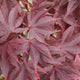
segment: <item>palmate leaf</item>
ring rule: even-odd
[[[55,65],[55,69],[54,66],[51,70],[50,80],[54,80],[58,79],[63,80],[71,80],[71,76],[72,74],[76,74],[76,76],[79,76],[79,73],[75,70],[73,70],[75,69],[69,66],[64,66],[63,64],[62,68],[60,65]],[[70,70],[70,68],[71,68],[71,69]]]
[[[72,26],[69,27],[63,34],[61,42],[58,44],[58,46],[50,46],[51,51],[53,51],[55,53],[57,52],[57,53],[60,53],[60,55],[62,55],[64,54],[71,59],[73,58],[71,57],[72,55],[76,54],[77,51],[80,54],[80,50],[79,49],[80,49],[80,47],[77,44],[79,44],[80,41],[80,36],[78,34],[80,33],[76,34],[76,36],[72,37],[74,32],[74,27]],[[71,56],[70,56],[71,55]]]
[[[0,45],[0,53],[2,58],[2,61],[1,61],[2,65],[0,66],[0,69],[1,69],[2,73],[4,74],[5,78],[7,78],[8,76],[7,76],[9,72],[9,60],[10,60],[10,62],[12,62],[12,65],[15,66],[17,70],[19,70],[18,64],[20,64],[19,60],[19,61],[17,55],[20,54],[19,51],[21,52],[26,51],[25,49],[23,49],[24,47],[22,47],[24,45],[25,41],[22,41],[22,39],[16,39],[8,42],[8,43],[3,44],[3,46],[2,45]],[[11,59],[8,60],[6,60],[9,56]],[[19,50],[19,51],[16,50]],[[11,59],[12,59],[12,60]],[[15,61],[15,62],[14,62]]]
[[[18,28],[21,24],[23,20],[23,17],[22,16],[17,19],[18,15],[18,5],[17,5],[13,8],[12,9],[10,12],[8,18],[7,16],[8,22],[6,20],[3,14],[2,13],[1,9],[0,12],[0,21],[1,23],[0,28],[0,32],[2,32],[5,34],[3,36],[2,33],[0,33],[0,43],[4,41],[6,41],[6,40],[8,37],[10,33],[17,33],[22,32],[26,29],[20,28]]]
[[[63,48],[66,52],[67,51],[71,53],[75,53],[74,54],[77,52],[80,53],[79,47],[80,49],[80,47],[76,45],[80,42],[80,36],[77,36],[76,38],[69,42],[64,45],[63,44]]]
[[[44,56],[48,57],[49,59],[52,59],[49,49],[47,45],[44,45],[44,44],[39,42],[35,39],[34,40],[31,40],[30,45],[28,45],[29,46],[30,49],[29,49],[29,52],[32,59],[31,60],[32,60],[34,67],[35,70],[37,69],[37,65],[39,61],[39,58],[40,58],[40,54],[44,55]],[[26,60],[28,60],[26,59],[27,57],[24,56]],[[26,46],[25,47],[26,49],[28,50],[27,48],[29,47],[26,48]],[[30,43],[27,43],[26,45]],[[26,65],[26,67],[29,67]],[[34,45],[37,44],[37,45]],[[24,63],[27,64],[27,63]],[[26,61],[25,61],[26,62]]]
[[[51,36],[50,35],[50,34],[58,32],[59,31],[52,29],[54,28],[50,26],[53,25],[54,25],[55,22],[61,18],[54,18],[50,16],[45,16],[45,13],[48,11],[42,10],[44,11],[40,11],[33,17],[32,17],[33,15],[32,16],[30,11],[30,14],[28,16],[28,27],[30,28],[29,33],[29,38],[30,40],[35,38],[36,39],[40,41],[41,42],[45,42],[44,39],[45,39],[45,35]],[[45,17],[43,17],[44,14]],[[32,21],[31,19],[32,18]]]
[[[27,65],[29,65],[30,71],[29,71],[26,69],[26,65],[25,64],[21,64],[20,67],[20,69],[21,67],[20,72],[17,77],[18,77],[19,80],[23,80],[26,79],[24,80],[30,79],[35,80],[39,79],[38,73],[35,73],[37,72],[33,69],[32,62],[31,62]]]

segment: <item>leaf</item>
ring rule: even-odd
[[[33,40],[35,41],[31,43],[42,53],[42,54],[51,59],[52,58],[50,52],[50,51],[47,45],[42,44],[44,43],[38,42],[37,40]],[[38,45],[35,45],[36,44]]]
[[[75,19],[72,15],[68,15],[65,19],[65,16],[63,20],[65,20],[63,21],[69,24],[70,25],[74,26],[78,26],[78,24],[77,24]]]
[[[43,1],[39,6],[39,8],[43,8],[44,7],[45,8],[50,6],[53,5],[53,2]]]
[[[24,77],[25,69],[23,65],[22,68],[18,76],[18,80],[24,80]]]
[[[72,40],[65,45],[67,46],[73,46],[77,45],[80,41],[80,36],[79,35]]]
[[[9,17],[8,22],[10,30],[12,31],[15,25],[14,24],[18,13],[17,10],[17,5],[13,8],[12,9],[9,14]]]
[[[9,55],[19,63],[19,61],[16,54],[14,54],[14,50],[12,49],[10,45],[8,45],[8,51],[7,51]]]
[[[2,53],[1,56],[2,57],[1,64],[0,69],[1,67],[2,75],[3,73],[6,79],[7,79],[9,71],[9,63],[7,59],[7,54],[6,53],[7,49],[7,45],[6,44],[2,46],[1,53]]]
[[[74,26],[70,26],[63,34],[62,39],[62,43],[64,43],[67,38],[72,36],[74,30]]]
[[[62,71],[58,69],[56,69],[57,73],[57,75],[59,78],[60,80],[64,79],[62,80],[70,80],[70,79],[68,75],[65,71]]]
[[[19,27],[22,23],[23,19],[23,17],[19,17],[16,21],[15,24],[15,28]]]
[[[32,45],[30,46],[31,50],[30,48],[30,53],[33,63],[35,71],[37,69],[37,65],[39,61],[39,51]]]
[[[29,26],[31,26],[35,24],[47,11],[43,10],[41,11],[40,11],[34,16],[32,20],[29,24]]]
[[[40,34],[39,32],[34,29],[32,29],[31,31],[30,29],[29,36],[30,41],[31,40],[35,38],[36,39],[41,42],[44,42],[45,44],[45,40],[44,37],[45,39],[44,35]],[[32,36],[32,34],[33,34],[33,35]]]
[[[9,79],[10,80],[15,80],[17,77],[19,73],[19,71],[15,68],[11,73]]]
[[[80,3],[80,1],[78,0],[73,0],[69,1],[69,4],[68,4],[66,16],[70,15],[78,6]]]
[[[38,26],[44,26],[48,25],[53,24],[58,20],[61,18],[59,18],[47,17],[48,16],[44,17],[38,20],[38,22],[34,25],[35,27]]]
[[[0,10],[0,21],[3,25],[7,25],[7,24],[3,15],[1,9]]]
[[[74,62],[73,66],[74,64],[74,69],[75,67],[77,71],[78,70],[80,69],[80,63],[79,65],[80,61],[80,55],[79,57],[78,52],[76,52],[76,56]]]
[[[56,80],[56,79],[55,76],[56,78],[55,74],[55,70],[53,68],[51,75],[50,76],[50,80]]]

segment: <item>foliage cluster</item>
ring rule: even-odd
[[[80,80],[80,0],[30,0],[0,0],[0,75],[3,77],[2,80]]]

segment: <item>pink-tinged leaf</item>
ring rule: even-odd
[[[64,56],[64,55],[56,59],[56,61],[61,63],[65,61],[65,57],[66,57],[68,56]],[[70,57],[70,59],[71,59],[71,58]]]
[[[51,75],[50,76],[50,80],[56,80],[55,71],[55,69],[53,69]]]
[[[63,20],[65,20],[63,21],[69,24],[70,25],[74,26],[78,26],[78,24],[77,24],[75,19],[72,15],[68,15],[65,19],[65,16]]]
[[[45,26],[45,28],[40,28],[42,29],[37,28],[36,27],[35,32],[38,32],[44,35],[48,35],[51,36],[49,35],[57,32],[60,32],[60,30],[51,30],[53,29],[49,30],[51,29]]]
[[[12,65],[16,67],[17,70],[19,70],[19,66],[16,60],[12,58],[9,58],[10,61]]]
[[[67,38],[72,36],[74,30],[74,26],[71,26],[66,30],[65,31],[63,34],[62,39],[62,43],[64,43],[65,42]]]
[[[66,56],[68,56],[68,58],[73,59],[73,58],[67,51],[63,45],[62,49],[61,49],[58,47],[52,46],[49,46],[51,52],[52,50],[53,54],[55,53],[59,53],[62,57],[65,53]],[[64,56],[63,59],[64,61]],[[59,59],[59,58],[58,57],[58,59]],[[61,60],[60,59],[60,61],[61,61]],[[59,61],[58,60],[58,62],[59,62]]]
[[[64,32],[65,29],[65,24],[63,20],[57,20],[57,21],[59,25]]]
[[[48,7],[55,4],[52,2],[44,1],[37,7],[41,9],[44,8]]]
[[[7,79],[9,71],[9,68],[8,61],[5,60],[5,65],[3,61],[1,63],[1,70],[5,77]]]
[[[68,46],[72,46],[77,45],[80,41],[80,36],[77,36],[76,38],[69,42],[70,43],[66,45]]]
[[[72,73],[79,76],[80,75],[77,70],[70,66],[62,66],[58,68],[62,70],[63,70],[69,73]]]
[[[37,30],[36,32],[34,28],[33,30],[30,30],[29,35],[29,39],[31,40],[35,38],[36,39],[41,42],[44,42],[45,44],[45,40],[44,37],[45,39],[44,35],[40,34]],[[32,36],[32,34],[33,34],[33,35]]]
[[[21,39],[16,38],[18,39],[14,39],[10,41],[9,40],[9,45],[12,46],[12,50],[17,51],[15,50],[23,51],[21,52],[26,51],[24,47],[25,42],[26,42],[28,41],[23,39],[25,38]]]
[[[19,17],[16,21],[15,24],[15,28],[19,27],[22,23],[23,19],[23,17]]]
[[[18,76],[18,80],[24,80],[25,69],[23,65],[22,68]]]
[[[13,30],[15,25],[14,26],[16,18],[18,13],[17,9],[17,5],[13,8],[12,9],[9,14],[8,22],[10,30]]]
[[[73,11],[79,6],[80,2],[79,0],[73,0],[69,1],[69,4],[68,4],[66,16],[70,15],[70,13],[71,15]]]
[[[52,70],[53,66],[51,65],[46,65],[48,66],[44,67],[44,69],[46,72],[50,72]]]
[[[7,45],[6,44],[2,46],[1,53],[2,53],[1,56],[2,58],[1,63],[1,67],[0,65],[1,69],[1,70],[5,77],[6,79],[8,77],[9,69],[9,64],[7,59],[6,61],[7,57],[7,53],[6,55],[7,47]]]
[[[33,40],[35,41],[31,43],[42,53],[42,54],[51,59],[52,59],[50,51],[48,47],[48,45],[44,45],[43,43],[36,41],[38,40]],[[37,45],[36,46],[36,44],[37,44]]]
[[[27,16],[26,18],[28,18],[28,23],[29,25],[33,17],[33,15],[32,11],[30,11]]]
[[[60,8],[61,7],[67,3],[69,1],[65,0],[61,0],[57,7],[56,6],[56,10],[57,12]],[[57,0],[54,1],[59,2]]]
[[[4,40],[5,42],[8,37],[7,33],[6,35],[3,35],[0,39],[0,43],[4,42]]]
[[[50,50],[54,52],[61,52],[61,50],[57,47],[53,46],[49,46]]]
[[[34,25],[32,25],[36,27],[37,26],[44,26],[48,25],[49,27],[50,24],[54,24],[56,21],[60,19],[60,18],[47,17],[46,16],[42,18]]]
[[[14,69],[13,70],[10,74],[9,80],[16,80],[17,77],[19,73],[19,72],[16,68]]]
[[[5,27],[7,24],[3,15],[1,9],[0,10],[0,21]]]
[[[23,53],[23,61],[25,64],[27,70],[30,71],[29,65],[28,64],[28,60],[29,56],[25,53]]]
[[[63,48],[64,50],[69,52],[73,54],[76,54],[77,51],[80,55],[80,47],[76,46],[72,46],[70,47],[68,46]]]
[[[40,11],[34,16],[32,20],[29,24],[29,26],[31,26],[35,24],[47,11],[48,10],[44,10]]]
[[[14,30],[13,29],[13,33],[21,33],[27,29],[22,28],[18,28]]]
[[[64,71],[57,69],[56,68],[58,78],[61,80],[63,79],[64,80],[70,80],[70,79],[67,73]]]
[[[49,57],[47,57],[43,55],[42,54],[42,58],[44,62],[55,65],[56,64],[62,65],[61,64],[61,63],[53,59],[54,60],[47,58]]]
[[[74,61],[74,67],[78,70],[80,70],[80,56],[78,55],[78,51],[77,53]]]
[[[5,26],[1,25],[0,26],[0,43],[6,41],[6,39],[7,39],[9,34],[9,30],[7,29],[7,25],[5,29]]]
[[[1,10],[3,15],[6,20],[4,21],[7,21],[7,17],[9,12],[9,9],[7,5],[8,5],[6,0],[3,0],[1,7]],[[6,14],[5,15],[5,13],[6,13]]]
[[[38,80],[38,78],[35,71],[32,71],[31,74],[31,79],[36,80]]]
[[[39,52],[32,44],[30,47],[30,53],[33,63],[35,71],[37,69],[37,65],[39,61]]]
[[[7,51],[10,57],[14,58],[19,64],[19,61],[16,54],[14,54],[14,50],[13,50],[12,46],[8,45],[8,51]]]

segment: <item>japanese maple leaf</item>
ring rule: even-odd
[[[27,50],[30,50],[28,52],[30,55],[31,56],[34,67],[35,71],[37,69],[37,65],[39,61],[40,57],[40,54],[45,55],[43,56],[50,58],[48,59],[52,59],[50,52],[47,45],[44,44],[39,42],[40,41],[38,41],[34,39],[29,42],[31,43],[26,43],[25,48]],[[27,45],[28,46],[29,46],[29,49],[28,49]],[[39,45],[34,45],[37,44]],[[24,62],[25,62],[25,61],[24,60]],[[28,45],[28,44],[29,44],[29,45]]]
[[[17,5],[13,8],[12,9],[9,14],[8,18],[6,19],[2,13],[1,9],[0,12],[0,43],[6,41],[6,40],[8,37],[10,33],[18,33],[24,31],[24,29],[18,27],[21,25],[21,24],[23,20],[23,17],[22,16],[18,17],[18,5]]]
[[[42,10],[44,11],[39,11],[36,15],[35,14],[33,18],[33,16],[30,11],[30,14],[29,12],[28,19],[28,26],[30,30],[29,31],[29,38],[30,40],[35,38],[41,42],[44,42],[45,36],[45,35],[50,36],[50,34],[57,32],[58,32],[56,29],[55,31],[51,25],[55,25],[54,24],[56,21],[57,20],[61,18],[54,18],[50,16],[45,16],[45,13],[48,11]],[[43,16],[44,16],[44,17],[43,18]]]
[[[50,46],[50,49],[55,53],[56,52],[60,52],[60,56],[62,53],[66,55],[67,57],[72,58],[70,55],[75,55],[76,52],[80,53],[80,48],[77,44],[80,42],[80,38],[79,34],[78,34],[73,37],[72,37],[74,30],[74,26],[70,26],[63,34],[62,38],[61,43],[58,43],[57,46]]]
[[[70,76],[68,76],[73,74],[77,76],[79,75],[75,69],[69,66],[59,65],[57,65],[53,66],[55,65],[52,65],[48,66],[44,67],[44,68],[47,72],[48,73],[46,77],[44,78],[47,80],[49,79],[47,79],[49,75],[50,79],[51,80],[58,80],[56,79],[65,80],[71,80]],[[48,71],[48,69],[49,69],[49,70]]]
[[[0,65],[0,68],[6,79],[9,72],[9,68],[10,66],[9,66],[9,60],[10,60],[10,62],[12,62],[12,65],[15,66],[17,68],[17,70],[19,70],[18,64],[20,64],[19,60],[18,59],[17,55],[19,55],[21,53],[26,51],[23,46],[25,42],[24,40],[22,41],[22,39],[14,39],[5,43],[5,44],[0,45],[0,55],[1,55],[1,59],[3,60],[1,62],[2,65]],[[10,59],[8,59],[10,57]],[[17,63],[19,63],[17,64]],[[15,62],[14,62],[15,61]]]
[[[13,70],[11,73],[11,77],[10,75],[9,80],[13,80],[16,79],[17,76],[19,80],[25,80],[29,79],[36,80],[40,79],[39,74],[33,69],[32,62],[31,62],[29,63],[28,63],[30,70],[30,71],[27,70],[26,65],[22,63],[19,65],[20,69],[19,71],[16,69],[15,68],[16,71]],[[14,76],[14,77],[13,78],[13,76]]]

